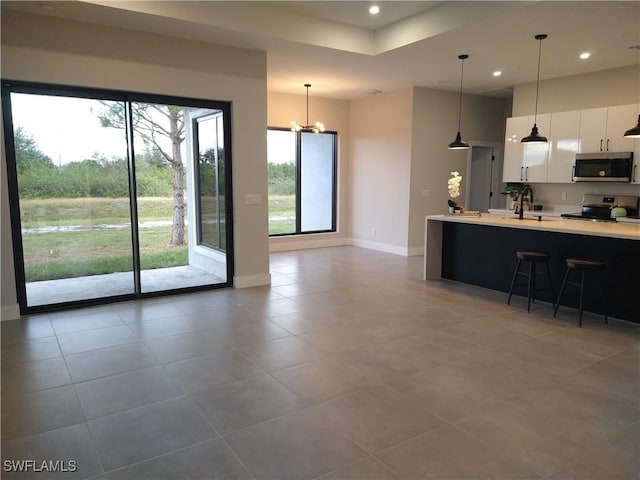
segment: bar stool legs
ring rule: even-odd
[[[545,264],[547,273],[547,278],[549,286],[547,290],[551,290],[551,302],[555,310],[554,295],[550,270],[549,265],[550,256],[547,252],[527,251],[518,251],[516,254],[518,260],[509,291],[507,304],[510,304],[513,292],[514,286],[521,286],[525,285],[524,283],[518,284],[517,281],[518,275],[527,276],[527,311],[530,312],[531,303],[535,303],[536,293],[537,287],[536,283],[537,271],[537,263],[541,262]],[[529,262],[528,274],[519,270],[522,262]]]
[[[597,272],[599,281],[600,292],[605,322],[608,325],[608,320],[606,304],[606,300],[604,292],[604,285],[602,273],[605,263],[597,260],[587,259],[566,258],[566,265],[567,267],[554,309],[554,318],[557,314],[561,299],[565,289],[566,285],[572,285],[579,288],[579,328],[582,324],[584,295],[585,285],[585,275],[587,271],[592,271]],[[580,283],[567,281],[572,270],[580,273]]]

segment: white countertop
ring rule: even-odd
[[[538,230],[561,233],[577,234],[636,240],[640,240],[640,224],[631,223],[598,222],[583,220],[544,219],[540,221],[529,219],[520,220],[512,214],[503,216],[492,214],[483,214],[479,217],[459,215],[431,215],[426,217],[427,220],[447,222],[451,222],[523,229]],[[533,211],[528,214],[534,215]]]

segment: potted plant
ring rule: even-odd
[[[503,192],[500,193],[503,195],[508,195],[511,200],[511,205],[508,209],[515,210],[517,203],[520,198],[522,194],[527,194],[531,192],[531,188],[528,184],[524,183],[512,182],[508,182]]]
[[[460,195],[460,185],[462,180],[462,176],[456,171],[451,172],[451,178],[448,179],[448,185],[447,185],[449,196],[451,197],[448,201],[448,211],[450,214],[460,210],[455,199]]]

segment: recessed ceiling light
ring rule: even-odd
[[[377,15],[380,11],[380,10],[379,6],[375,5],[374,5],[369,8],[369,13],[372,15]]]
[[[497,70],[492,73],[492,74],[494,77],[498,77],[501,76],[502,72],[499,70]]]
[[[378,89],[374,89],[367,91],[367,94],[373,95],[377,94],[382,93],[382,90]]]
[[[584,52],[579,55],[579,58],[585,60],[583,59],[588,59],[590,57],[590,53],[588,52]]]

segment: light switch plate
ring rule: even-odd
[[[259,194],[246,194],[245,197],[245,204],[249,205],[250,204],[261,204],[262,202],[261,195]]]

